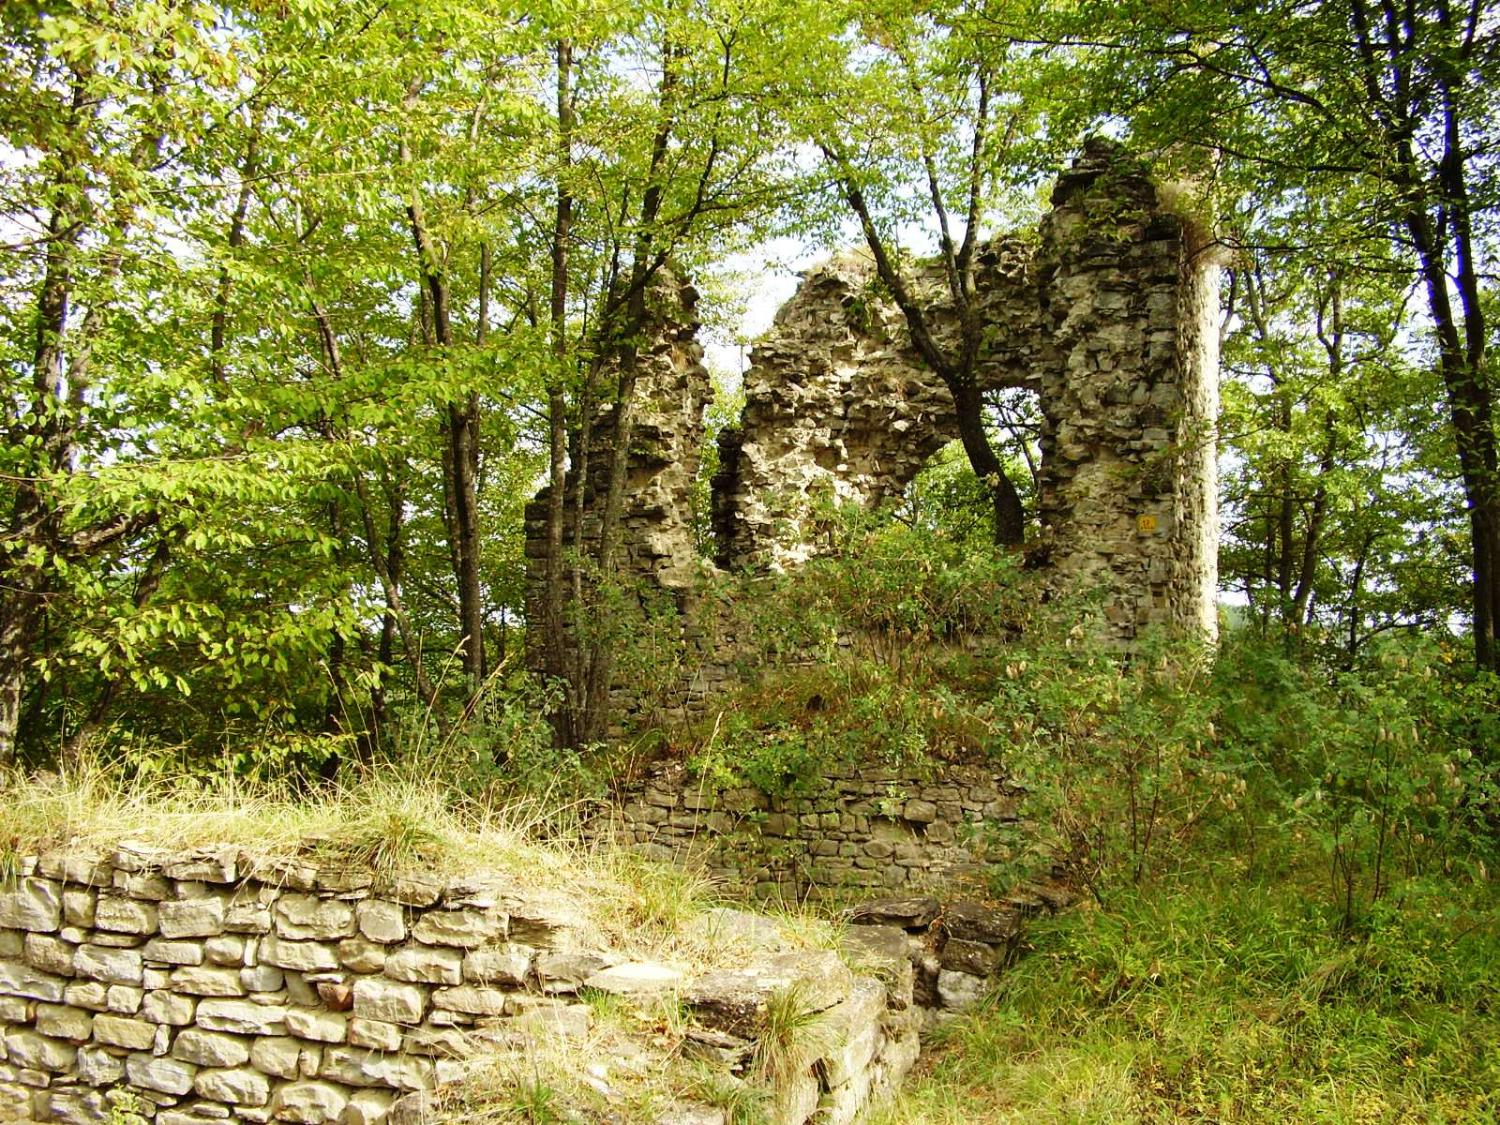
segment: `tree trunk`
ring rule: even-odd
[[[568,639],[564,608],[564,563],[567,468],[567,423],[566,396],[563,380],[568,357],[567,326],[568,273],[573,201],[567,180],[571,164],[571,146],[574,121],[571,41],[561,40],[555,46],[558,181],[553,227],[549,305],[552,352],[555,365],[548,391],[549,489],[545,520],[546,545],[543,600],[543,623],[544,667],[548,675],[564,686],[569,695],[553,722],[556,741],[561,745],[577,746],[573,718],[579,706],[574,678],[568,676]],[[582,490],[586,482],[575,479],[575,487]],[[581,535],[581,524],[574,530],[575,540]]]
[[[982,395],[972,380],[961,380],[952,385],[961,442],[974,472],[992,493],[994,517],[994,543],[1004,546],[1019,546],[1024,542],[1025,528],[1024,508],[1019,493],[1005,472],[990,442],[984,424]]]

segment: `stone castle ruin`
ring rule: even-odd
[[[1058,180],[1035,240],[1002,236],[979,248],[976,283],[986,333],[978,370],[984,388],[1020,387],[1036,392],[1042,417],[1038,504],[1042,539],[1030,550],[1062,588],[1100,596],[1111,641],[1127,645],[1147,627],[1163,626],[1212,638],[1216,630],[1216,496],[1215,423],[1218,401],[1218,266],[1209,240],[1170,207],[1141,165],[1108,141],[1094,141]],[[912,348],[903,316],[873,283],[873,265],[847,253],[810,272],[751,354],[742,418],[720,437],[721,468],[711,484],[715,564],[701,558],[694,537],[694,490],[711,387],[696,338],[695,289],[671,277],[660,278],[641,362],[619,557],[628,575],[667,596],[690,618],[706,576],[714,570],[752,571],[796,565],[818,550],[817,515],[829,499],[872,509],[896,498],[936,452],[958,435],[952,397]],[[915,279],[938,337],[958,329],[940,269],[935,263]],[[590,451],[582,540],[596,539],[608,450],[601,436]],[[527,511],[533,618],[540,621],[544,496]]]

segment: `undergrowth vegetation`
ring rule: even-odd
[[[1230,1122],[1489,1122],[1500,1112],[1500,926],[1494,888],[1432,880],[1407,889],[1357,941],[1340,934],[1338,910],[1322,906],[1301,872],[1228,861],[1120,895],[1105,909],[1080,909],[1034,927],[1031,950],[1005,977],[988,1002],[930,1039],[922,1069],[879,1125],[1203,1120]]]
[[[783,663],[746,687],[696,747],[691,763],[714,781],[745,780],[775,792],[807,789],[830,767],[871,760],[938,772],[953,759],[990,764],[1024,789],[1023,828],[971,841],[988,858],[996,893],[1042,871],[1061,871],[1082,895],[1080,908],[1037,926],[1032,950],[981,1010],[944,1029],[922,1073],[885,1119],[890,1123],[1025,1121],[1490,1121],[1500,1107],[1500,900],[1492,880],[1497,854],[1500,693],[1493,679],[1465,668],[1455,640],[1410,635],[1368,645],[1358,663],[1325,659],[1315,635],[1228,628],[1215,649],[1145,636],[1128,656],[1099,645],[1091,605],[1043,599],[1017,562],[895,523],[846,525],[841,550],[786,578],[750,605],[750,629]]]
[[[938,776],[953,761],[989,765],[1022,790],[1021,825],[980,828],[966,843],[988,863],[995,894],[1041,872],[1070,880],[1080,905],[1033,928],[1030,949],[985,1003],[931,1039],[921,1071],[884,1119],[890,1124],[1022,1121],[1489,1121],[1500,1109],[1500,894],[1496,893],[1500,695],[1492,678],[1468,670],[1446,637],[1396,636],[1367,645],[1359,662],[1325,659],[1314,635],[1228,628],[1214,650],[1162,636],[1143,637],[1128,655],[1100,644],[1090,603],[1044,597],[1018,560],[924,528],[859,520],[842,527],[835,552],[794,574],[760,580],[735,602],[738,632],[765,667],[686,741],[688,764],[710,783],[747,782],[777,794],[813,789],[830,769],[877,762]],[[129,744],[65,761],[56,772],[0,778],[0,865],[35,846],[139,839],[169,847],[219,840],[382,871],[496,866],[589,898],[613,942],[703,966],[727,955],[694,937],[691,921],[716,890],[699,874],[584,845],[578,823],[615,768],[653,738],[681,750],[682,732],[651,730],[633,744],[581,754],[555,749],[541,717],[546,690],[514,676],[486,696],[465,728],[412,727],[401,754],[364,764],[346,755],[335,778],[319,777],[310,751],[279,772],[267,751],[227,757],[218,767]],[[596,1095],[562,1055],[479,1085],[462,1111],[476,1120],[552,1121]],[[598,1079],[626,1101],[648,1106],[707,1081],[674,1055],[682,1018],[667,1008],[645,1015],[617,1012],[600,1024],[659,1045],[672,1071]],[[810,1028],[796,996],[782,997],[756,1063],[772,1081],[800,1067]],[[764,1112],[732,1090],[698,1092],[748,1122]],[[826,923],[788,925],[804,945],[833,941]]]

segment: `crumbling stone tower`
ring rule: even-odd
[[[1042,535],[1031,554],[1054,572],[1056,585],[1100,597],[1112,639],[1127,646],[1147,627],[1162,625],[1211,639],[1216,635],[1217,500],[1215,426],[1218,404],[1218,264],[1209,239],[1167,203],[1142,164],[1108,141],[1093,141],[1057,182],[1036,242],[1004,236],[980,248],[976,281],[986,327],[978,377],[985,387],[1024,387],[1038,394],[1042,418],[1039,510]],[[818,551],[817,514],[826,499],[872,507],[895,498],[957,430],[952,398],[910,345],[904,319],[873,283],[873,269],[859,253],[847,253],[810,272],[752,354],[741,423],[720,438],[721,470],[713,482],[712,517],[718,568],[752,570],[795,565]],[[689,511],[709,385],[693,333],[695,292],[674,282],[646,333],[650,375],[642,380],[622,557],[639,584],[672,594],[686,614],[706,564],[697,562]],[[958,330],[938,265],[914,279],[936,335]],[[540,507],[533,505],[529,549],[540,582]]]

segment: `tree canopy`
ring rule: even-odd
[[[867,244],[899,305],[914,252],[939,257],[960,311],[970,307],[975,240],[1025,221],[1040,186],[1090,132],[1109,131],[1149,156],[1233,252],[1226,283],[1225,584],[1259,628],[1285,628],[1354,662],[1371,636],[1413,628],[1465,635],[1478,668],[1496,669],[1500,603],[1500,490],[1493,405],[1500,26],[1483,5],[1278,2],[1271,5],[757,0],[655,0],[626,7],[588,3],[33,0],[0,8],[0,224],[5,244],[0,329],[7,413],[0,482],[0,759],[64,755],[110,728],[214,753],[235,730],[310,759],[372,753],[403,724],[468,722],[491,683],[513,680],[526,644],[544,653],[568,741],[586,744],[604,731],[611,654],[569,655],[558,640],[564,617],[598,605],[613,565],[624,453],[606,468],[605,527],[590,559],[562,550],[563,481],[599,424],[630,445],[635,349],[651,281],[668,267],[686,277],[773,236]],[[972,385],[975,324],[966,323],[957,353],[921,349],[960,402],[969,468],[990,490],[998,540],[1025,538],[1024,495],[1000,420]],[[550,479],[545,613],[525,620],[523,505]]]

